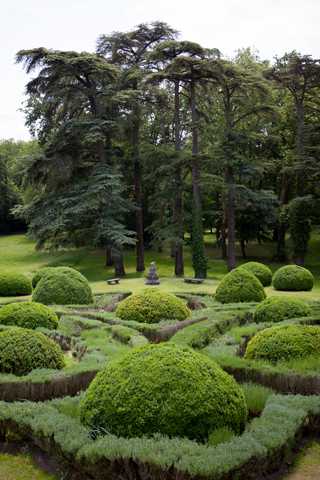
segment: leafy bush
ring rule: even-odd
[[[257,415],[261,413],[264,409],[269,398],[269,397],[275,393],[272,389],[264,386],[252,383],[246,383],[241,385],[244,392],[249,413],[252,415]]]
[[[53,305],[90,304],[94,301],[92,292],[89,284],[87,280],[83,281],[64,273],[55,273],[53,274],[45,275],[38,283],[33,293],[33,301],[42,303],[46,305]]]
[[[218,302],[225,303],[252,302],[259,302],[265,299],[266,296],[261,282],[251,273],[242,268],[238,268],[228,273],[219,284],[216,291],[215,298]]]
[[[23,375],[27,374],[33,370],[38,368],[59,369],[63,368],[65,364],[63,354],[61,348],[54,342],[41,333],[26,329],[15,327],[0,332],[0,372],[5,373],[9,373],[17,375]]]
[[[261,263],[252,261],[253,262],[248,262],[242,265],[238,268],[243,268],[251,273],[256,276],[263,286],[270,286],[272,282],[272,273],[271,269],[267,266]]]
[[[123,320],[151,323],[156,323],[162,320],[183,320],[189,316],[191,312],[183,301],[172,294],[162,292],[155,288],[151,288],[149,289],[145,289],[142,293],[129,296],[129,297],[119,303],[116,310],[117,316]]]
[[[311,315],[311,307],[302,300],[289,297],[269,297],[260,304],[257,307],[254,314],[254,321],[258,323],[263,322],[280,322],[286,319],[296,318],[303,317]]]
[[[123,343],[128,344],[132,337],[137,336],[139,336],[139,332],[129,327],[127,327],[123,325],[113,325],[111,328],[112,337],[118,340]]]
[[[178,436],[201,440],[206,440],[212,430],[225,426],[237,433],[241,432],[245,426],[247,411],[244,395],[239,385],[213,361],[189,349],[163,343],[156,345],[151,345],[136,349],[120,359],[109,364],[103,371],[98,374],[89,387],[80,408],[82,422],[97,431],[107,431],[119,436],[130,437],[154,434],[158,432],[173,437]]]
[[[314,278],[311,272],[305,268],[297,265],[287,265],[277,270],[274,275],[272,280],[273,286],[276,290],[287,291],[307,291],[312,290],[314,282]]]
[[[34,275],[32,279],[32,284],[33,288],[35,288],[40,280],[44,277],[47,277],[52,276],[58,273],[62,273],[85,283],[87,283],[87,279],[78,271],[70,267],[66,267],[63,266],[59,267],[45,267],[37,271]]]
[[[277,326],[265,329],[257,333],[249,342],[246,349],[245,359],[259,359],[273,362],[284,361],[296,358],[302,358],[313,354],[320,355],[320,327],[315,326],[297,325],[287,325],[285,326]]]
[[[25,275],[20,273],[14,272],[8,272],[2,271],[0,274],[0,296],[19,296],[30,295],[32,292],[32,285],[30,279]]]
[[[213,431],[209,434],[208,443],[211,446],[216,446],[222,443],[225,443],[231,440],[235,435],[233,431],[230,428],[226,427],[222,427]]]
[[[11,303],[0,308],[0,324],[7,325],[13,325],[25,328],[34,329],[41,327],[49,329],[56,329],[58,325],[58,318],[54,311],[53,311],[47,306],[34,302],[22,302],[20,303]]]

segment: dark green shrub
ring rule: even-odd
[[[138,294],[132,295],[120,302],[116,310],[116,315],[123,320],[127,320],[150,323],[156,323],[162,320],[183,320],[188,317],[191,313],[184,301],[171,294],[162,292],[155,288],[149,288]]]
[[[287,291],[307,291],[312,290],[314,282],[314,278],[311,272],[305,268],[297,265],[289,265],[282,267],[276,271],[273,277],[273,286],[276,290]]]
[[[82,422],[97,431],[107,431],[119,436],[130,437],[160,433],[170,436],[188,437],[193,439],[206,440],[210,432],[225,425],[238,434],[242,431],[246,423],[247,409],[243,392],[239,385],[214,362],[208,358],[189,349],[163,343],[156,345],[150,345],[134,350],[119,360],[110,363],[103,371],[98,374],[89,387],[80,408]]]
[[[32,284],[33,288],[35,288],[40,280],[45,276],[45,277],[52,276],[58,273],[62,273],[85,283],[87,283],[87,279],[78,271],[70,267],[60,266],[62,267],[45,267],[37,271],[34,275],[32,279]]]
[[[263,286],[270,286],[272,282],[272,273],[271,269],[267,266],[261,263],[252,261],[253,262],[248,262],[242,265],[238,268],[243,268],[251,273],[256,276]]]
[[[8,272],[2,271],[0,274],[0,296],[19,296],[30,295],[32,292],[32,285],[30,279],[25,275],[20,273],[14,272]]]
[[[228,273],[219,284],[216,291],[215,298],[218,302],[225,303],[252,302],[259,302],[265,299],[266,296],[261,282],[251,273],[242,268],[238,268]]]
[[[257,333],[249,342],[246,349],[245,358],[250,359],[256,359],[265,360],[273,362],[284,361],[296,358],[302,358],[307,356],[320,354],[320,327],[315,326],[297,325],[287,325],[285,326],[277,326],[265,329]]]
[[[88,281],[80,280],[64,273],[54,273],[56,274],[45,275],[38,283],[33,293],[33,301],[42,303],[46,305],[64,305],[90,304],[94,302],[93,295]]]
[[[38,368],[57,369],[63,368],[65,364],[63,354],[61,349],[56,343],[45,336],[44,334],[27,329],[14,327],[0,332],[0,373],[9,373],[17,375],[23,375],[27,374],[33,370]]]
[[[19,303],[11,303],[0,308],[0,324],[7,325],[12,325],[30,329],[35,329],[39,327],[50,329],[56,329],[58,325],[58,318],[54,311],[44,305],[34,302],[23,302]]]
[[[280,322],[286,319],[296,318],[303,317],[311,315],[311,309],[309,305],[302,300],[289,297],[269,297],[259,304],[256,309],[254,315],[254,321],[258,323],[261,322]]]

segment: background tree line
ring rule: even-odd
[[[16,58],[30,76],[26,89],[25,115],[27,124],[36,140],[29,142],[4,141],[0,143],[0,232],[15,231],[25,224],[40,249],[92,245],[105,248],[107,265],[114,265],[116,275],[125,275],[123,252],[127,247],[136,248],[136,271],[144,271],[144,248],[170,246],[176,275],[184,275],[184,243],[190,242],[195,276],[205,278],[208,273],[203,231],[211,229],[230,270],[236,266],[236,241],[245,259],[248,241],[276,241],[276,260],[285,261],[289,254],[286,238],[290,232],[293,261],[303,265],[312,226],[318,224],[319,172],[320,60],[293,51],[269,64],[249,49],[239,50],[233,59],[225,59],[217,48],[205,48],[193,42],[181,41],[177,32],[163,22],[137,25],[131,32],[119,32],[99,36],[95,53],[49,50],[42,48],[19,51]]]

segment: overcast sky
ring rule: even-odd
[[[119,30],[127,30],[139,23],[157,20],[165,21],[181,32],[181,38],[199,42],[204,46],[219,48],[223,54],[230,56],[236,49],[249,46],[258,49],[261,57],[271,59],[275,56],[294,49],[320,58],[320,0],[110,0],[0,0],[0,42],[1,46],[0,63],[0,138],[29,139],[29,134],[24,125],[23,115],[19,110],[24,97],[24,87],[28,79],[20,65],[15,65],[14,60],[15,53],[19,50],[43,46],[43,47],[64,50],[93,51],[98,34]]]

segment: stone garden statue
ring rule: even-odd
[[[159,285],[160,283],[159,277],[158,277],[156,264],[155,262],[151,262],[149,269],[149,271],[146,278],[145,284],[148,285]]]

